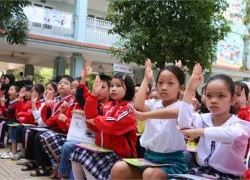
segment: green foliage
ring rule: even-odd
[[[187,1],[171,0],[172,1],[152,0],[142,0],[138,1],[126,0],[110,0],[108,12],[108,19],[112,22],[114,26],[110,33],[116,33],[121,36],[121,40],[112,49],[113,55],[122,59],[120,60],[127,63],[134,62],[139,65],[143,65],[146,58],[150,58],[155,63],[156,67],[162,68],[167,63],[174,63],[175,60],[181,59],[184,66],[191,70],[196,62],[198,62],[204,67],[210,69],[211,65],[216,59],[215,54],[218,41],[224,38],[230,30],[229,23],[222,14],[226,10],[227,6],[226,0]]]
[[[250,0],[245,0],[243,1],[244,3],[244,8],[245,6],[244,10],[244,14],[243,21],[245,25],[246,25],[248,30],[248,34],[245,34],[243,38],[245,40],[250,40],[250,34],[249,36],[250,29],[249,25],[250,21]]]
[[[27,18],[23,12],[24,7],[29,5],[30,3],[29,1],[25,0],[1,0],[0,7],[0,37],[2,37],[6,38],[8,43],[12,45],[13,44],[17,44],[24,45],[26,44],[27,34],[28,33]]]

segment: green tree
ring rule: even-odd
[[[210,69],[212,64],[216,58],[215,54],[218,41],[224,38],[230,30],[230,25],[223,15],[223,13],[228,6],[225,0],[188,1],[173,0],[169,1],[155,0],[142,0],[138,1],[126,0],[111,0],[108,9],[108,18],[114,26],[110,33],[116,33],[120,35],[121,39],[112,49],[113,55],[121,59],[121,61],[128,63],[133,62],[137,63],[139,65],[143,65],[146,58],[150,58],[155,63],[156,67],[162,68],[167,63],[174,63],[175,60],[183,60],[183,65],[191,70],[196,62],[198,62],[204,67]]]
[[[27,18],[22,9],[30,4],[30,2],[26,0],[1,0],[0,7],[0,37],[6,38],[7,42],[12,45],[13,44],[17,44],[24,45],[26,44],[27,34],[28,33]]]

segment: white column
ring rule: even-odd
[[[88,5],[88,0],[75,0],[75,25],[74,34],[75,40],[81,42],[85,42],[86,24],[87,13]]]

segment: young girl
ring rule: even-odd
[[[197,151],[198,157],[198,163],[200,167],[194,169],[190,172],[197,174],[206,174],[214,176],[218,179],[240,179],[246,170],[246,167],[243,160],[245,154],[249,136],[249,127],[243,125],[243,121],[242,121],[234,115],[230,114],[230,108],[235,102],[235,98],[234,94],[235,88],[232,80],[229,76],[222,74],[215,75],[208,80],[205,90],[205,98],[206,105],[210,112],[210,113],[200,115],[193,113],[193,109],[191,105],[192,99],[192,93],[199,87],[202,77],[202,68],[198,63],[194,69],[188,86],[184,94],[184,97],[180,107],[178,121],[182,133],[188,138],[195,138],[200,137]],[[192,128],[190,129],[185,129],[186,128]]]
[[[43,99],[40,99],[44,96],[50,95],[52,99],[58,94],[57,91],[57,84],[54,82],[50,82],[46,87],[44,95],[42,91],[40,88],[39,88],[35,86],[33,88],[34,91],[32,93],[32,111],[34,118],[38,125],[38,127],[46,127],[46,125],[43,121],[41,117],[41,110],[45,104]],[[27,159],[26,161],[22,161],[17,163],[26,166],[21,169],[22,171],[26,171],[34,169],[36,166],[34,161],[35,159],[35,147],[34,149],[35,144],[34,143],[35,139],[35,135],[40,132],[30,129],[28,129],[25,134],[25,159]],[[42,100],[42,103],[39,108],[37,104],[37,103],[41,102]]]
[[[62,76],[58,84],[58,90],[59,96],[57,97],[53,100],[51,96],[51,95],[48,94],[45,99],[45,105],[42,109],[41,112],[41,116],[45,124],[53,131],[65,133],[65,132],[62,126],[58,123],[62,104],[64,104],[64,112],[66,112],[68,107],[73,103],[71,93],[71,84],[73,80],[72,76],[65,75],[63,76]],[[30,173],[31,176],[45,176],[51,174],[52,169],[51,164],[51,162],[48,156],[45,152],[43,148],[42,140],[41,136],[44,132],[40,132],[36,134],[35,139],[35,159],[36,165],[38,168]]]
[[[150,119],[146,120],[146,126],[140,140],[141,146],[147,149],[144,155],[144,159],[157,163],[169,163],[174,165],[169,166],[142,168],[133,167],[123,162],[116,163],[112,169],[112,179],[167,179],[168,174],[177,173],[187,173],[187,165],[183,153],[186,148],[184,137],[176,128],[177,124],[177,118],[170,118],[168,119]],[[178,100],[178,95],[184,88],[185,77],[183,72],[178,66],[168,66],[159,72],[156,82],[156,87],[162,99],[158,101],[153,100],[145,101],[147,85],[152,78],[151,61],[147,60],[145,64],[145,75],[136,98],[134,104],[135,108],[140,111],[152,111],[160,109],[171,109],[176,108],[181,104]]]
[[[69,175],[71,171],[71,167],[69,166],[68,159],[69,155],[75,150],[76,146],[79,143],[67,141],[69,142],[64,143],[64,144],[61,150],[62,151],[61,155],[61,159],[58,171],[59,176],[66,177],[64,178],[69,177]],[[81,72],[81,80],[78,89],[82,89],[81,90],[82,95],[76,96],[76,100],[77,100],[79,104],[83,101],[83,106],[85,103],[86,98],[90,95],[90,93],[87,86],[86,87],[86,82],[89,76],[91,75],[92,71],[92,60],[87,60],[84,65],[84,69]],[[103,74],[101,75],[100,76],[100,80],[102,84],[102,88],[100,92],[100,94],[98,94],[98,103],[99,101],[98,110],[99,114],[101,115],[103,107],[103,102],[108,102],[109,98],[109,89],[111,78],[112,77]],[[89,131],[89,136],[94,138],[96,134],[92,132],[94,131]],[[89,127],[92,124],[88,124]],[[93,108],[94,107],[89,107],[92,108]]]
[[[92,94],[86,99],[85,108],[84,108],[87,120],[86,121],[93,124],[96,127],[91,130],[96,131],[96,145],[114,150],[114,153],[95,153],[85,149],[77,148],[70,157],[72,164],[73,171],[75,179],[81,179],[87,176],[87,178],[106,179],[110,179],[110,171],[115,162],[119,161],[119,158],[137,157],[135,148],[136,142],[136,121],[133,117],[133,115],[127,106],[131,101],[134,95],[134,84],[132,79],[130,76],[123,73],[117,73],[112,79],[109,92],[110,96],[113,101],[105,102],[102,111],[104,115],[98,115],[97,107],[98,105],[98,95],[102,87],[99,77],[97,75],[94,85]],[[91,107],[92,111],[86,110]]]
[[[4,141],[5,133],[8,132],[8,128],[7,124],[18,122],[16,119],[16,113],[17,99],[19,94],[20,88],[20,87],[14,84],[15,85],[10,86],[9,90],[8,91],[8,96],[9,100],[6,100],[4,94],[1,98],[0,109],[1,114],[3,117],[3,119],[0,119],[0,128],[1,134],[0,141],[0,145],[3,149],[4,145]],[[1,155],[1,158],[5,158],[8,159],[14,156],[13,155],[11,152],[9,152]]]
[[[58,126],[61,130],[61,133],[60,133],[53,131],[47,131],[41,134],[40,137],[40,141],[42,142],[45,153],[47,154],[49,158],[54,160],[55,164],[54,165],[54,171],[51,175],[51,179],[52,178],[56,177],[61,157],[61,150],[63,145],[66,141],[66,135],[68,131],[70,124],[72,116],[72,112],[76,110],[82,109],[77,101],[76,102],[75,96],[76,90],[79,84],[78,80],[74,80],[71,84],[71,93],[73,102],[67,108],[67,102],[65,102],[61,105],[60,110],[60,114],[58,118]]]
[[[18,99],[17,104],[16,114],[18,122],[21,123],[36,125],[38,123],[36,123],[32,113],[32,107],[31,94],[37,89],[43,91],[40,93],[44,93],[44,89],[43,85],[39,84],[35,84],[33,88],[31,85],[27,85],[23,88],[20,90]],[[14,155],[15,156],[11,159],[14,160],[18,160],[24,156],[24,148],[25,143],[24,142],[22,146],[22,143],[25,137],[25,130],[31,126],[25,126],[21,124],[16,127],[12,127],[12,141],[11,146],[12,146],[11,150]],[[39,100],[36,104],[37,107],[40,107],[42,102],[39,96]],[[21,149],[21,152],[17,152],[18,147],[19,145]]]

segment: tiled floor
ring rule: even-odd
[[[0,157],[0,180],[47,180],[51,178],[47,177],[32,177],[29,175],[30,171],[21,171],[21,167],[23,166],[17,165],[16,166],[17,161],[15,161],[8,159],[1,159]],[[7,148],[1,149],[0,151],[8,151],[9,147]]]

